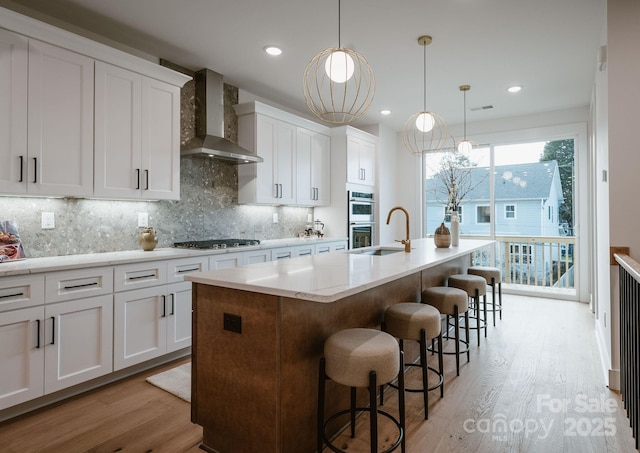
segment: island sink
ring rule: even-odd
[[[383,248],[381,247],[373,249],[369,248],[361,250],[357,250],[349,252],[353,254],[370,255],[379,256],[397,253],[400,252],[404,252],[404,248]]]

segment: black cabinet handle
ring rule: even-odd
[[[175,300],[176,296],[175,293],[171,293],[171,298],[172,296],[171,303],[171,309],[170,314],[171,316],[175,315]]]
[[[94,286],[98,285],[98,282],[91,282],[93,283],[80,284],[76,285],[64,286],[64,289],[72,289],[85,287]]]
[[[157,276],[154,274],[147,274],[149,275],[134,276],[130,277],[129,276],[127,280],[132,281],[130,280],[135,280],[147,278],[153,278]]]
[[[6,298],[10,298],[20,296],[24,296],[24,292],[22,292],[18,293],[5,295],[0,296],[0,299]]]
[[[197,266],[193,268],[181,269],[177,270],[177,273],[181,273],[194,272],[198,271],[201,269]]]
[[[33,183],[37,183],[37,170],[38,172],[37,163],[37,158],[35,157],[33,158],[34,164],[34,178]]]
[[[53,345],[55,344],[55,317],[51,317],[52,321],[52,340],[50,344]]]
[[[137,183],[136,190],[139,190],[140,188],[140,169],[136,169],[136,175]]]
[[[38,320],[36,320],[37,332],[37,337],[36,348],[39,349],[40,349],[41,345],[40,328],[41,322],[38,318]]]
[[[24,161],[24,157],[23,156],[19,156],[20,162],[20,177],[19,182],[23,182]]]
[[[162,316],[163,318],[166,317],[166,296],[164,295],[162,295],[162,303],[163,311]]]
[[[146,181],[145,190],[149,190],[149,170],[145,170],[145,177]]]

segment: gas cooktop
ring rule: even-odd
[[[260,241],[256,239],[209,239],[211,240],[192,241],[178,242],[173,244],[174,247],[179,248],[208,249],[221,249],[235,247],[252,246],[259,245]]]

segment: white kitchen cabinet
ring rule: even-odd
[[[305,244],[307,245],[302,245],[294,247],[294,252],[293,256],[310,256],[314,254],[316,248],[315,244]]]
[[[330,182],[329,178],[330,166],[330,136],[299,127],[297,131],[297,147],[296,154],[297,170],[296,205],[320,206],[330,204]]]
[[[228,253],[217,254],[209,256],[209,269],[214,270],[237,267],[245,264],[243,252],[230,252]]]
[[[261,263],[268,262],[272,260],[272,249],[260,249],[258,250],[252,250],[243,252],[244,257],[243,258],[243,265],[246,264]]]
[[[192,272],[206,271],[208,267],[207,257],[200,258],[187,258],[168,261],[156,261],[119,266],[115,267],[114,322],[114,370],[119,370],[160,356],[191,345],[191,282],[183,282],[183,276]]]
[[[25,193],[27,178],[25,174],[27,161],[27,114],[28,41],[26,37],[0,28],[0,92],[4,99],[0,104],[0,159],[3,163],[0,167],[0,193]]]
[[[150,199],[179,199],[179,104],[180,88],[107,63],[96,62],[95,107],[95,196],[109,198]]]
[[[359,136],[347,135],[347,182],[371,186],[375,186],[375,181],[376,143]]]
[[[29,44],[28,99],[28,150],[23,162],[25,190],[27,194],[87,197],[93,196],[93,166],[94,60],[83,55],[30,38]]]
[[[43,307],[33,307],[8,312],[0,313],[0,370],[0,410],[44,395],[44,347],[41,336],[43,312]]]
[[[87,298],[78,293],[73,293],[77,299],[59,302],[55,299],[45,298],[45,276],[13,277],[0,279],[0,295],[3,301],[0,314],[0,410],[112,372],[112,340],[113,300],[111,294]],[[71,271],[63,274],[69,277]]]
[[[331,252],[335,252],[346,251],[347,249],[347,241],[339,241],[337,242],[333,242],[330,244],[331,248]]]
[[[238,167],[238,202],[242,204],[282,204],[289,205],[295,202],[294,184],[295,180],[295,161],[296,127],[290,124],[271,117],[256,113],[251,115],[244,115],[239,117],[239,132],[238,145],[256,153],[263,158],[263,162],[255,164],[243,164]]]
[[[44,328],[45,372],[44,393],[47,394],[113,372],[113,298],[110,294],[91,298],[51,304],[44,307]]]

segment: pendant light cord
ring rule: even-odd
[[[338,10],[339,8],[338,15],[338,47],[340,50],[341,46],[341,0],[338,0]]]
[[[427,89],[427,85],[426,64],[426,49],[427,45],[423,43],[423,78],[424,82],[423,97],[423,111],[426,112],[426,102],[427,94],[426,96]]]
[[[463,91],[463,109],[464,129],[464,141],[468,140],[466,138],[466,91],[467,90]]]

